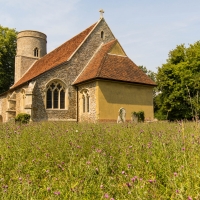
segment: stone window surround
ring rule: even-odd
[[[47,110],[68,110],[69,101],[68,98],[68,88],[67,88],[65,83],[63,83],[65,82],[59,79],[51,79],[45,86],[45,92],[44,90],[45,95],[43,96],[45,96],[44,101],[45,109]],[[62,90],[63,88],[65,93],[64,100],[65,108],[61,108],[61,109],[59,108],[60,106],[60,101],[58,101],[58,108],[52,108],[47,108],[47,92],[49,88],[47,87],[50,86],[52,83],[61,84],[62,88]],[[53,104],[53,100],[52,103]],[[53,105],[51,106],[53,107]],[[53,96],[52,97],[53,99]]]
[[[82,108],[83,108],[82,112],[85,113],[89,113],[90,111],[90,105],[89,107],[90,99],[89,90],[84,88],[84,90],[83,88],[80,92],[82,95]]]
[[[36,46],[33,50],[33,56],[36,57],[40,57],[40,49],[37,47]]]

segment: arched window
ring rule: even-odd
[[[104,33],[105,32],[101,31],[101,38],[104,39]]]
[[[34,57],[38,57],[39,55],[39,51],[37,47],[34,49]]]
[[[65,92],[66,90],[64,85],[59,81],[54,81],[50,83],[49,83],[46,88],[46,108],[49,109],[65,109]]]
[[[88,90],[84,89],[81,93],[82,93],[82,101],[83,105],[82,103],[83,111],[83,113],[88,112],[89,112],[90,108],[89,107],[89,103],[90,105],[89,99],[90,99]]]

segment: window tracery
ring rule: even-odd
[[[65,109],[65,97],[66,89],[64,85],[59,81],[53,81],[48,84],[46,88],[46,108],[49,109]]]
[[[90,108],[90,100],[89,91],[86,89],[85,89],[81,92],[82,94],[82,103],[83,113],[88,112],[89,112]]]

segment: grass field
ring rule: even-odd
[[[48,200],[53,199],[91,200],[106,199],[112,200],[147,199],[184,199],[200,199],[200,130],[197,124],[189,122],[185,123],[180,122],[174,123],[160,122],[156,123],[126,124],[82,124],[62,122],[44,122],[25,125],[16,125],[12,123],[0,124],[0,197],[3,199],[32,199],[37,200],[44,199]]]

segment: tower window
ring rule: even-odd
[[[34,51],[34,57],[38,57],[39,56],[39,52],[38,48],[35,48]]]
[[[101,31],[101,38],[104,39],[104,33],[105,32]]]

